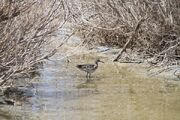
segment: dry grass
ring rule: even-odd
[[[60,11],[62,9],[62,5],[56,0],[47,0],[39,2],[38,1],[30,0],[26,1],[2,0],[0,3],[0,86],[5,85],[12,83],[15,78],[24,77],[29,77],[36,72],[36,70],[40,64],[44,59],[48,59],[48,57],[52,56],[56,51],[55,49],[51,51],[47,54],[41,51],[46,43],[48,45],[48,40],[55,32],[59,27],[60,21],[64,17]]]
[[[179,65],[180,51],[179,47],[180,45],[180,16],[179,18],[180,10],[180,0],[169,0],[171,1],[163,0],[154,1],[150,0],[107,0],[101,1],[97,0],[91,1],[83,0],[79,0],[81,6],[77,4],[79,12],[79,16],[78,20],[80,25],[76,26],[75,28],[79,29],[79,32],[86,42],[92,43],[93,42],[98,43],[103,45],[116,46],[122,47],[129,41],[126,48],[131,48],[132,50],[140,52],[145,58],[154,57],[155,62],[156,66],[159,63],[166,66]]]

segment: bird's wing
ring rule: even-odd
[[[87,71],[92,69],[93,67],[94,69],[94,65],[92,64],[84,64],[80,65],[77,65],[76,67],[82,70]]]

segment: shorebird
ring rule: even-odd
[[[94,64],[80,64],[75,67],[79,68],[81,70],[86,72],[87,73],[86,78],[87,76],[87,79],[91,77],[91,73],[93,73],[98,67],[98,63],[100,62],[105,63],[99,59],[97,59]]]

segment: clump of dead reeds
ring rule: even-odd
[[[55,53],[55,50],[53,50],[47,54],[46,54],[41,51],[48,40],[54,33],[58,29],[60,21],[61,15],[58,10],[63,6],[56,0],[35,1],[33,0],[24,1],[24,0],[19,1],[13,0],[2,0],[0,3],[0,86],[7,84],[12,83],[15,78],[24,77],[29,77],[36,72],[36,71],[41,62],[42,63],[44,59],[46,59]]]
[[[95,41],[103,45],[118,46],[123,48],[114,60],[117,61],[125,50],[127,48],[140,52],[145,58],[149,57],[153,57],[156,62],[152,62],[156,64],[159,63],[166,66],[179,65],[180,53],[180,16],[179,18],[180,10],[180,1],[176,0],[169,0],[171,1],[163,0],[154,1],[150,0],[106,0],[102,1],[96,0],[92,2],[85,0],[79,0],[81,4],[81,13],[79,19],[79,24],[82,25],[77,27],[81,36],[87,41]]]

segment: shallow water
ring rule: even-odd
[[[66,60],[62,60],[59,54],[57,54],[49,61],[44,65],[41,71],[41,75],[34,80],[34,90],[35,96],[29,99],[29,101],[25,103],[21,106],[2,106],[0,110],[0,120],[180,120],[180,86],[179,82],[173,82],[172,80],[153,78],[146,76],[144,69],[141,65],[113,63],[104,58],[105,63],[100,65],[98,70],[94,73],[91,79],[87,81],[85,76],[86,74],[75,67],[75,65],[81,62],[92,62],[95,57],[94,56],[88,57],[90,55],[86,55],[82,57],[70,57],[70,63],[67,63]]]

